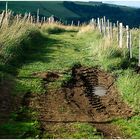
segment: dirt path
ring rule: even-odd
[[[75,132],[72,126],[75,122],[83,123],[88,123],[91,125],[95,126],[98,132],[101,132],[104,138],[124,138],[124,137],[120,130],[115,126],[110,123],[111,120],[115,118],[127,118],[131,116],[132,112],[130,108],[125,104],[121,100],[119,96],[116,88],[114,84],[115,79],[109,74],[96,68],[86,68],[79,65],[72,68],[72,78],[68,82],[63,85],[61,89],[53,90],[53,89],[48,91],[47,94],[37,95],[28,93],[26,100],[27,105],[35,110],[39,113],[38,118],[41,123],[42,134],[44,138],[46,131],[51,138],[66,138],[61,130],[62,128],[66,130],[70,135]],[[56,73],[38,74],[43,78],[46,89],[49,83],[59,79],[59,75]],[[105,91],[105,95],[100,94],[103,90],[96,91],[96,87],[104,87]],[[99,93],[99,95],[95,94]]]
[[[39,121],[41,125],[40,129],[41,131],[40,138],[97,138],[96,135],[101,136],[98,138],[125,138],[117,126],[112,125],[111,122],[114,118],[129,118],[132,114],[131,109],[127,105],[122,102],[117,90],[114,84],[115,78],[109,74],[103,71],[96,68],[91,68],[83,67],[80,65],[76,65],[68,72],[67,70],[71,68],[74,63],[80,63],[84,64],[91,63],[91,67],[94,62],[92,58],[94,57],[88,53],[92,51],[86,45],[86,43],[94,39],[95,45],[97,39],[92,37],[93,36],[87,37],[77,36],[77,33],[73,32],[66,32],[64,33],[55,35],[55,34],[50,35],[49,38],[47,37],[45,44],[41,46],[35,48],[29,51],[30,56],[27,59],[24,65],[18,70],[17,81],[18,92],[23,95],[25,95],[22,101],[22,105],[33,109],[38,114],[37,121]],[[7,121],[9,118],[9,116],[14,107],[13,104],[17,104],[14,99],[14,97],[10,95],[11,89],[9,84],[5,82],[0,90],[2,94],[0,96],[0,111],[2,115],[0,118],[2,123]],[[54,83],[58,81],[59,85],[62,81],[60,79],[64,76],[68,75],[71,71],[71,79],[63,83],[63,86],[57,89],[52,88],[48,88],[50,84]],[[31,132],[27,130],[20,131],[18,135],[22,135],[24,139],[31,136]],[[15,133],[11,135],[14,139],[16,133],[13,126],[8,129],[14,131]],[[4,138],[10,137],[7,133],[6,129],[6,135],[4,135]],[[41,92],[44,87],[46,92],[45,94]],[[22,112],[19,116],[24,120],[24,115],[23,117]],[[96,127],[97,132],[93,131]],[[28,118],[27,123],[28,121],[33,118]],[[26,124],[24,128],[27,128]],[[16,120],[14,123],[17,124]],[[6,121],[2,121],[5,119]],[[35,117],[36,120],[36,114]]]
[[[3,81],[2,83],[1,81],[0,90],[0,125],[5,123],[9,120],[10,114],[14,111],[15,107],[16,102],[15,104],[14,101],[15,100],[13,95],[11,95],[12,81],[11,82],[9,81]]]

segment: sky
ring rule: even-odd
[[[104,1],[100,0],[67,0],[70,1],[82,1],[86,2],[91,1],[101,1],[105,3],[107,3],[114,4],[127,6],[136,7],[140,8],[140,0],[102,0]]]
[[[104,2],[113,4],[122,5],[134,7],[136,7],[140,8],[140,1],[107,1],[109,2],[105,1]]]

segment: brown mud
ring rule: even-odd
[[[81,65],[72,67],[72,76],[70,80],[66,83],[59,89],[55,90],[49,89],[46,94],[39,95],[28,93],[25,97],[24,103],[38,112],[38,119],[41,123],[42,135],[46,132],[49,134],[55,134],[55,138],[64,138],[62,132],[60,134],[59,129],[64,128],[70,133],[74,133],[73,132],[71,125],[76,122],[83,123],[88,123],[92,125],[96,128],[98,132],[102,133],[103,138],[126,138],[122,133],[118,127],[110,123],[113,119],[118,118],[130,118],[133,114],[131,108],[121,100],[119,94],[115,85],[115,79],[112,75],[105,72],[96,68],[90,68],[82,67]],[[39,76],[43,79],[46,90],[48,84],[58,79],[61,76],[57,73],[49,72],[36,74],[33,75]],[[103,87],[105,93],[100,95],[101,90],[98,91],[99,95],[96,95],[96,87]]]

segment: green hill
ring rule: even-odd
[[[90,20],[92,18],[102,17],[105,16],[113,22],[115,22],[118,20],[122,22],[131,26],[132,27],[138,27],[140,22],[140,9],[127,7],[125,6],[118,6],[110,4],[105,4],[101,2],[80,2],[60,1],[29,1],[25,2],[21,1],[10,1],[8,4],[9,9],[13,10],[16,13],[21,13],[30,12],[35,15],[38,8],[40,9],[40,16],[45,16],[50,17],[48,16],[54,15],[60,19],[65,22],[67,20],[69,24],[73,20],[75,24],[76,24],[79,19],[82,22],[86,22]],[[6,9],[5,8],[5,2],[0,1],[0,10]]]

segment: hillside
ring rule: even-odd
[[[30,1],[26,2],[21,2],[18,1],[14,2],[9,2],[8,7],[14,11],[15,12],[21,13],[30,12],[35,15],[38,8],[40,9],[40,16],[46,16],[48,17],[52,15],[56,16],[64,22],[67,20],[68,23],[71,23],[72,19],[76,25],[78,20],[79,20],[82,22],[87,22],[92,18],[102,17],[105,16],[113,22],[119,21],[129,25],[132,27],[138,27],[140,22],[140,9],[132,8],[124,6],[118,6],[109,4],[105,4],[100,2],[90,2],[84,3],[86,2],[82,2],[56,1],[40,1],[34,2]],[[3,10],[5,7],[5,2],[0,2],[0,10]]]

